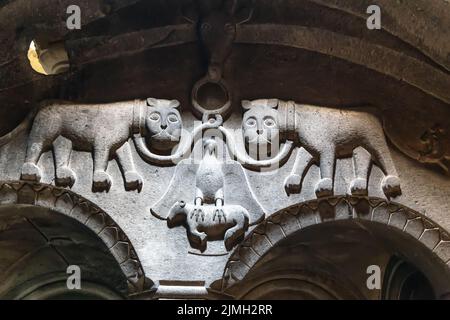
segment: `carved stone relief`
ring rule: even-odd
[[[450,244],[448,211],[450,191],[447,179],[419,163],[435,166],[448,173],[450,164],[449,68],[445,35],[434,36],[446,20],[442,3],[431,6],[424,0],[412,9],[383,0],[383,12],[396,19],[387,19],[379,32],[366,30],[361,6],[318,0],[280,2],[244,0],[122,1],[100,8],[83,3],[83,32],[70,33],[64,25],[46,23],[42,18],[53,16],[63,22],[66,8],[37,5],[37,15],[11,0],[1,9],[7,44],[1,63],[2,130],[0,138],[0,206],[35,206],[68,215],[94,231],[116,258],[135,293],[147,289],[147,277],[160,281],[159,294],[168,288],[205,280],[205,285],[192,284],[193,293],[200,287],[206,295],[225,267],[222,287],[224,294],[283,239],[305,227],[334,220],[373,221],[409,233],[450,267]],[[66,49],[71,72],[46,78],[30,71],[23,50],[32,40],[38,44],[55,43]],[[9,133],[38,100],[57,97],[66,100],[45,102]],[[421,18],[415,28],[408,17]],[[148,93],[168,99],[146,98]],[[110,101],[93,104],[73,101]],[[266,97],[288,98],[296,101],[285,101]],[[376,115],[369,110],[365,106],[375,106]]]
[[[387,197],[393,197],[401,194],[400,182],[386,142],[381,124],[377,118],[369,113],[358,111],[336,109],[314,106],[297,104],[291,101],[286,102],[275,99],[263,99],[251,101],[243,101],[242,105],[245,110],[242,126],[244,143],[249,147],[258,150],[258,155],[272,149],[278,150],[278,143],[285,141],[285,145],[278,154],[269,160],[249,160],[248,155],[231,147],[235,155],[243,164],[253,168],[267,167],[281,161],[295,145],[298,150],[292,171],[285,181],[285,189],[288,194],[300,192],[302,180],[308,167],[314,162],[319,162],[321,177],[314,188],[318,197],[333,195],[333,182],[336,157],[352,156],[354,161],[355,177],[350,186],[349,193],[361,195],[367,194],[367,181],[371,162],[377,163],[385,174],[382,184],[382,188]],[[232,138],[225,128],[220,127],[229,140],[228,146]]]
[[[198,9],[191,5],[185,8],[184,13],[184,18],[190,22],[196,24],[199,31],[199,41],[201,44],[201,48],[207,60],[208,67],[205,76],[197,81],[192,88],[191,99],[193,111],[199,118],[207,114],[218,114],[224,117],[230,113],[232,97],[228,86],[223,76],[223,70],[226,61],[231,52],[232,47],[236,34],[236,27],[250,20],[253,12],[252,8],[225,1],[219,1],[214,4],[211,2],[198,2]]]
[[[449,173],[450,151],[449,149],[448,151],[445,142],[445,135],[449,133],[445,130],[441,125],[437,124],[424,132],[420,139],[423,146],[423,150],[419,152],[418,161],[425,163],[431,163],[436,164],[442,168],[446,173]]]
[[[75,183],[76,177],[69,165],[72,148],[92,153],[94,165],[93,182],[92,188],[94,192],[109,190],[112,182],[111,178],[106,172],[109,160],[116,157],[123,173],[126,190],[141,190],[143,182],[140,174],[136,171],[128,139],[133,136],[137,151],[148,162],[159,164],[172,164],[184,157],[189,150],[192,142],[192,137],[188,135],[182,139],[182,120],[178,110],[179,102],[175,100],[168,100],[148,98],[147,100],[139,100],[107,104],[91,105],[75,104],[67,102],[53,102],[45,105],[38,111],[34,120],[29,137],[25,163],[22,168],[21,177],[24,180],[40,182],[42,174],[37,164],[42,153],[47,150],[53,149],[56,171],[55,183],[60,186],[71,186]],[[194,130],[193,135],[212,125],[208,123]],[[167,155],[163,154],[169,152],[180,143],[182,144],[175,153]]]
[[[127,278],[130,293],[142,291],[150,285],[145,278],[141,263],[130,241],[120,227],[109,215],[94,204],[80,196],[68,190],[43,184],[23,181],[0,181],[0,205],[26,205],[49,209],[74,219],[85,225],[101,238],[119,264]]]
[[[313,200],[292,206],[273,214],[255,228],[246,238],[243,243],[232,252],[224,271],[220,291],[229,291],[235,283],[239,283],[262,258],[272,248],[285,239],[302,229],[323,223],[334,221],[357,220],[360,224],[376,222],[377,224],[389,226],[419,241],[432,252],[445,264],[450,265],[450,236],[447,231],[423,215],[397,203],[378,198],[347,195],[348,196],[337,196]]]
[[[309,167],[315,162],[319,164],[320,177],[315,186],[316,197],[325,197],[333,195],[336,157],[352,157],[355,176],[349,187],[348,193],[354,195],[367,195],[368,178],[372,161],[386,174],[380,186],[388,198],[401,194],[400,181],[388,149],[381,124],[376,117],[366,112],[297,104],[291,100],[287,102],[276,99],[262,99],[251,101],[242,101],[243,113],[241,139],[236,139],[236,134],[225,127],[221,115],[206,112],[202,115],[203,121],[189,132],[184,130],[178,100],[149,99],[96,105],[87,105],[64,102],[55,102],[44,105],[36,114],[28,140],[25,162],[22,167],[21,179],[39,182],[42,175],[38,162],[42,153],[52,148],[56,170],[55,184],[70,187],[74,184],[76,177],[69,164],[72,148],[92,153],[94,167],[92,191],[108,191],[113,181],[106,171],[109,160],[116,158],[123,174],[126,190],[142,190],[143,180],[136,169],[130,144],[132,137],[137,152],[145,162],[158,166],[176,165],[174,176],[162,198],[151,206],[151,213],[156,217],[166,220],[169,227],[186,226],[190,246],[203,252],[207,249],[207,242],[223,240],[225,249],[229,251],[242,240],[247,230],[265,217],[265,212],[254,195],[242,166],[255,170],[275,170],[281,167],[291,154],[295,154],[295,161],[291,171],[284,181],[284,188],[288,196],[301,191],[303,179]],[[190,155],[196,142],[201,142],[203,156],[198,160]],[[232,160],[224,162],[219,156],[219,145],[224,143]],[[424,143],[435,146],[435,137],[440,132],[436,130],[424,137]],[[213,129],[208,138],[201,138],[206,129]]]
[[[169,240],[186,232],[189,253],[206,257],[226,256],[266,219],[272,216],[257,198],[268,195],[253,186],[248,171],[278,170],[282,177],[277,182],[279,188],[286,191],[286,197],[293,197],[305,188],[315,188],[315,194],[321,204],[332,200],[337,158],[352,158],[354,175],[346,193],[359,199],[367,199],[370,170],[373,162],[385,173],[380,186],[388,199],[401,194],[400,181],[378,118],[368,112],[304,105],[276,99],[262,99],[242,102],[243,111],[241,129],[234,131],[224,122],[221,115],[206,113],[201,124],[194,123],[188,131],[184,127],[177,100],[147,99],[92,106],[69,103],[54,103],[42,107],[36,115],[27,142],[26,159],[21,172],[22,180],[38,180],[41,175],[38,160],[43,151],[52,149],[56,167],[56,185],[71,187],[77,178],[70,168],[71,148],[91,153],[94,160],[93,191],[107,190],[111,185],[99,184],[95,173],[100,169],[105,175],[108,162],[116,157],[125,179],[125,188],[143,190],[145,166],[139,166],[137,156],[141,157],[144,165],[161,168],[174,165],[172,178],[158,200],[149,201],[150,216],[158,218],[153,222],[167,228]],[[435,128],[423,137],[424,144],[436,149],[440,128]],[[318,178],[303,185],[308,170],[315,162],[318,166]],[[104,167],[96,165],[98,153],[106,155]],[[106,124],[98,125],[103,118],[113,119],[114,129]],[[136,174],[140,182],[129,179],[130,173]],[[37,170],[33,172],[26,171],[31,163]],[[198,149],[202,150],[200,158],[196,159]],[[288,160],[292,167],[284,167]]]
[[[260,222],[265,217],[264,210],[258,202],[251,189],[241,165],[234,161],[225,163],[218,159],[218,151],[217,142],[212,138],[207,138],[203,143],[203,158],[198,164],[189,160],[184,160],[178,164],[173,178],[166,193],[151,209],[152,214],[161,219],[166,219],[170,228],[181,225],[185,225],[191,245],[202,252],[207,249],[207,241],[224,240],[225,249],[229,251],[242,240],[250,225]]]

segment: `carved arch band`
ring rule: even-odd
[[[450,235],[439,225],[417,212],[402,205],[377,198],[371,198],[352,196],[337,196],[317,200],[313,200],[291,206],[272,215],[256,227],[232,253],[225,267],[221,284],[223,293],[229,292],[234,285],[240,283],[262,258],[272,248],[296,232],[315,225],[319,225],[326,222],[352,220],[377,224],[391,227],[399,232],[415,239],[431,252],[433,257],[442,262],[445,269],[450,272]]]
[[[127,280],[129,294],[141,292],[147,286],[146,281],[141,263],[130,241],[122,230],[107,213],[91,202],[76,194],[68,190],[44,184],[35,183],[20,181],[0,181],[0,206],[9,205],[29,205],[48,209],[74,219],[81,223],[91,230],[101,239],[117,262],[121,269]]]

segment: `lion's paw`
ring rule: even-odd
[[[362,196],[367,195],[367,180],[362,178],[355,178],[350,184],[350,193],[353,195],[358,195]]]
[[[94,172],[93,181],[93,190],[96,191],[107,191],[110,189],[112,182],[110,175],[104,171],[96,171]]]
[[[301,176],[297,174],[291,174],[285,179],[284,184],[285,190],[288,195],[290,194],[299,193],[300,193],[301,189]]]
[[[400,179],[396,176],[388,175],[382,180],[382,189],[386,196],[390,197],[394,197],[400,195],[401,195]]]
[[[38,182],[41,180],[41,176],[42,176],[40,168],[35,164],[30,162],[26,162],[22,167],[21,175],[21,179],[23,180],[34,181]]]
[[[316,196],[319,198],[320,197],[332,196],[333,194],[333,183],[332,179],[328,178],[323,178],[325,179],[320,179],[318,183],[316,184],[315,189]]]
[[[124,173],[125,183],[125,189],[128,191],[133,190],[137,190],[140,192],[142,188],[143,182],[142,178],[138,172],[134,171],[128,171]]]
[[[56,179],[55,181],[56,185],[64,187],[72,187],[75,182],[76,178],[76,176],[73,170],[66,166],[64,166],[56,169]]]

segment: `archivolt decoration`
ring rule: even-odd
[[[242,280],[249,272],[259,259],[273,247],[290,235],[307,227],[330,221],[335,221],[353,219],[370,221],[378,223],[394,228],[411,236],[419,241],[431,251],[445,264],[450,268],[450,236],[447,232],[434,222],[420,214],[402,205],[382,199],[370,197],[346,196],[338,196],[309,201],[291,206],[272,215],[256,227],[232,253],[225,268],[222,283],[222,290],[225,291],[235,283]]]
[[[148,288],[152,285],[146,279],[139,259],[131,243],[122,230],[111,218],[108,214],[103,211],[93,203],[70,191],[49,185],[19,181],[0,181],[0,205],[8,205],[15,204],[36,206],[46,208],[62,214],[74,219],[80,222],[95,233],[104,243],[116,260],[127,279],[129,286],[129,293],[136,293]]]

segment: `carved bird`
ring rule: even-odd
[[[222,170],[222,164],[217,157],[217,142],[212,138],[208,138],[204,144],[204,153],[203,158],[200,163],[196,175],[196,193],[195,204],[200,205],[204,203],[214,203],[219,206],[223,205],[223,201],[224,195],[223,196],[224,176]]]

